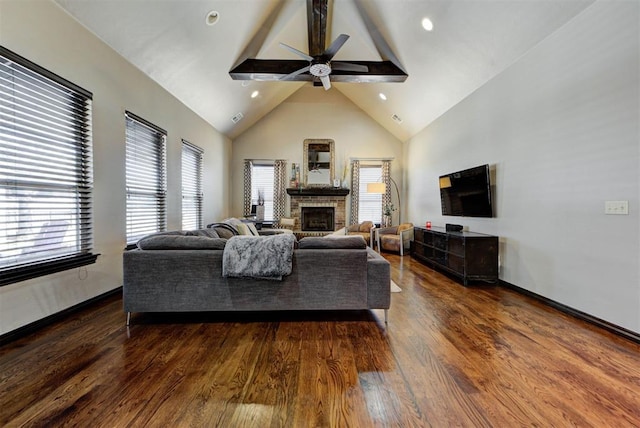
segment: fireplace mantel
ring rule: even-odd
[[[328,187],[308,187],[304,188],[286,188],[287,193],[291,196],[346,196],[350,193],[349,189],[338,188]]]

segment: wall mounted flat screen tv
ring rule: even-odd
[[[489,165],[480,166],[449,174],[443,175],[439,177],[439,183],[441,199],[442,214],[452,216],[481,217],[493,217],[491,189]]]

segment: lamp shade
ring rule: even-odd
[[[377,182],[373,183],[368,183],[367,186],[367,193],[382,194],[386,193],[386,184],[382,182]]]

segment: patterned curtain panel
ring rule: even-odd
[[[349,224],[357,224],[359,215],[359,206],[360,168],[360,160],[352,160],[351,163],[351,219]]]
[[[385,183],[386,188],[385,192],[382,196],[381,200],[382,206],[382,210],[384,213],[384,207],[391,204],[392,200],[391,191],[391,184],[392,186],[390,174],[391,170],[391,160],[382,160],[382,182]],[[395,207],[396,209],[399,207]]]
[[[244,182],[243,205],[243,215],[247,216],[251,214],[251,196],[252,185],[251,181],[252,171],[252,161],[245,159],[244,162]]]
[[[287,175],[287,160],[274,160],[274,191],[273,220],[274,224],[277,224],[281,218],[285,216],[286,195]]]

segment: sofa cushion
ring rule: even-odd
[[[220,237],[216,230],[211,228],[207,228],[203,229],[199,229],[190,231],[187,231],[186,235],[191,236],[202,236],[212,238],[220,238]]]
[[[139,240],[137,244],[138,248],[145,250],[177,250],[186,249],[219,250],[224,249],[227,240],[222,238],[212,238],[207,236],[189,235],[189,232],[179,231],[174,232],[162,232],[150,235]]]
[[[327,239],[320,237],[306,237],[301,239],[298,244],[299,249],[366,249],[366,242],[363,237],[355,235],[357,236],[350,236],[336,237],[332,239]]]

